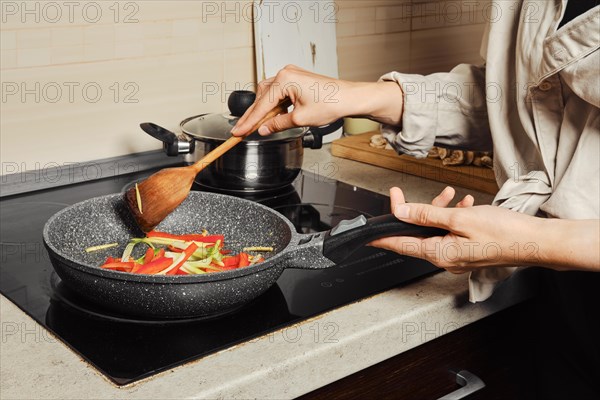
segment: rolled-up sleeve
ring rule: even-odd
[[[421,158],[426,157],[431,147],[435,145],[452,148],[487,151],[493,150],[486,105],[485,67],[465,64],[461,64],[448,73],[438,73],[425,76],[421,75],[392,72],[383,76],[381,80],[398,82],[404,94],[404,108],[401,126],[382,125],[382,134],[397,152]],[[488,95],[500,96],[500,94],[489,93]]]

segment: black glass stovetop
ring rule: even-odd
[[[54,272],[42,241],[42,228],[49,217],[64,207],[92,197],[124,191],[131,183],[149,176],[154,170],[7,197],[0,200],[0,259],[0,292],[116,383],[123,385],[231,346],[260,336],[332,309],[403,284],[439,270],[427,262],[368,247],[361,249],[347,263],[324,270],[285,270],[274,286],[253,302],[231,314],[207,319],[165,321],[155,320],[139,320],[131,316],[116,315],[80,298],[63,285]],[[268,194],[250,196],[251,200],[263,203],[281,212],[302,232],[316,232],[328,229],[342,220],[354,218],[360,214],[374,216],[389,213],[389,198],[375,193],[305,172],[296,179],[293,185]],[[335,326],[324,335],[336,336]]]

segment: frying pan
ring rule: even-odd
[[[236,253],[249,246],[273,246],[274,252],[264,254],[265,261],[252,266],[223,272],[195,275],[139,275],[103,269],[99,267],[108,256],[120,255],[131,237],[143,237],[128,211],[121,193],[93,198],[63,209],[48,220],[44,227],[43,238],[54,268],[67,287],[88,299],[115,312],[148,318],[183,318],[217,314],[236,309],[257,297],[273,285],[285,268],[319,269],[331,267],[349,257],[354,250],[375,239],[393,235],[436,236],[446,234],[440,229],[406,224],[389,215],[367,219],[362,216],[350,221],[343,221],[331,230],[314,234],[298,234],[289,220],[277,212],[260,204],[227,195],[192,191],[186,200],[158,226],[157,230],[178,234],[198,232],[205,228],[211,233],[224,235],[226,247]],[[121,244],[118,248],[88,253],[83,250],[89,247],[114,242]],[[144,247],[140,245],[135,248],[143,253]]]

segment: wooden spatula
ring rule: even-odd
[[[149,232],[186,199],[197,174],[214,161],[243,140],[244,137],[232,136],[200,160],[190,166],[164,169],[156,173],[127,191],[125,195],[125,201],[142,232]],[[292,104],[288,98],[280,103],[252,128],[251,133],[256,130],[267,120],[279,114],[286,112],[288,107]]]

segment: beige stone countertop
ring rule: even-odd
[[[521,301],[529,296],[529,289],[519,273],[504,283],[490,300],[479,304],[470,304],[467,299],[467,276],[442,272],[407,285],[359,301],[331,311],[293,326],[230,348],[127,386],[119,387],[111,383],[100,373],[40,326],[4,297],[0,297],[0,317],[2,324],[2,339],[0,345],[0,399],[179,399],[251,398],[272,399],[293,398],[363,369]],[[385,194],[390,186],[399,185],[405,189],[408,200],[414,202],[429,201],[446,185],[330,156],[329,145],[318,151],[305,151],[305,169],[327,175],[341,181]],[[479,204],[491,202],[491,196],[470,192]],[[458,190],[460,196],[468,191]]]

